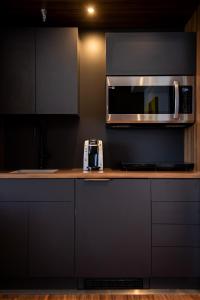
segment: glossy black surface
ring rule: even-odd
[[[137,163],[125,162],[121,162],[121,169],[127,171],[139,171],[143,170],[152,171],[189,171],[193,170],[194,166],[194,164],[192,163],[163,163],[165,162],[157,163]]]
[[[112,114],[174,114],[175,110],[175,103],[174,90],[173,86],[111,86],[108,93],[109,103],[109,113]],[[179,106],[179,113],[187,114],[192,113],[192,86],[180,86],[179,89]]]

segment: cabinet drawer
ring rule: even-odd
[[[39,180],[31,179],[4,179],[0,181],[0,201],[31,201],[35,202],[46,201],[65,201],[70,202],[74,200],[74,180],[52,179],[37,179]]]
[[[198,180],[190,179],[181,179],[183,180],[176,179],[164,180],[160,179],[162,180],[152,180],[151,184],[152,190],[152,201],[173,201],[171,202],[180,201],[199,201],[199,191]]]
[[[154,223],[167,224],[200,224],[200,202],[153,202],[152,205],[152,222]]]
[[[193,248],[169,247],[153,247],[152,252],[152,276],[155,277],[200,277],[200,267],[199,269],[200,261],[200,248]]]
[[[152,228],[152,242],[153,246],[183,246],[200,247],[200,226],[198,225],[153,225]]]

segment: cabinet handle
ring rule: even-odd
[[[179,115],[179,83],[178,81],[174,81],[175,98],[175,108],[174,119],[178,119]]]
[[[91,178],[93,179],[90,178],[88,179],[84,179],[84,181],[91,182],[107,182],[112,180],[113,179],[105,178]]]

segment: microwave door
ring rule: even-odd
[[[151,120],[155,119],[159,121],[159,115],[161,120],[172,118],[174,118],[175,114],[175,106],[174,91],[173,86],[167,87],[169,86],[113,86],[108,89],[109,97],[109,114],[116,115],[121,119],[125,117],[135,119],[139,121],[142,119]]]
[[[107,81],[107,123],[166,123],[191,122],[194,118],[193,109],[191,109],[193,99],[192,94],[192,86],[187,85],[193,81],[180,77],[143,77],[119,77],[109,77],[109,81]]]

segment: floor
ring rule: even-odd
[[[0,294],[0,300],[200,300],[200,291],[194,290],[189,291],[185,290],[165,290],[161,291],[157,290],[155,292],[151,291],[145,292],[146,291],[133,290],[135,291],[119,292],[114,292],[110,291],[104,292],[86,292],[70,294],[53,294],[55,293],[47,294],[39,294],[27,293],[20,294],[10,293]]]

